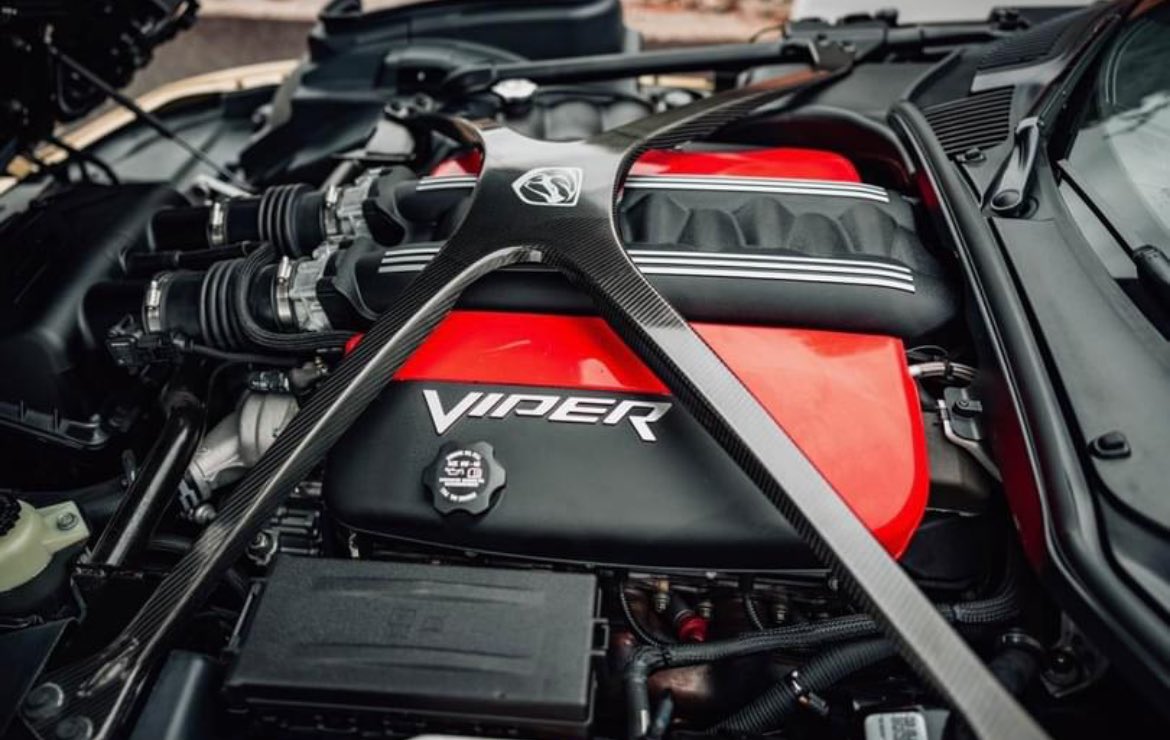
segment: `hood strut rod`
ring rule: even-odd
[[[204,152],[173,131],[162,119],[138,105],[132,98],[123,94],[99,76],[49,42],[44,42],[48,53],[62,64],[78,74],[104,93],[117,104],[130,112],[140,121],[151,128],[164,138],[173,142],[196,159],[230,182],[250,192],[252,188],[235,173],[213,160]]]

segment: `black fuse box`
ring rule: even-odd
[[[592,662],[597,651],[596,580],[591,574],[283,557],[277,561],[241,640],[240,652],[225,684],[231,706],[246,713],[265,735],[316,735],[322,732],[391,733],[399,731],[472,731],[489,735],[510,728],[525,735],[560,737],[586,735],[591,714]]]

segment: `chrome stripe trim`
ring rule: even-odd
[[[760,254],[741,252],[691,252],[675,250],[631,249],[627,252],[632,258],[647,257],[668,257],[680,259],[726,259],[746,261],[761,261],[783,263],[796,263],[842,265],[852,265],[877,268],[913,274],[911,269],[901,264],[862,259]]]
[[[379,264],[384,266],[387,265],[405,263],[413,263],[424,264],[432,260],[435,254],[422,254],[384,257]]]
[[[799,263],[778,263],[732,260],[686,259],[658,257],[645,257],[631,255],[632,261],[639,265],[705,266],[768,270],[836,273],[873,275],[913,283],[913,275],[907,272],[863,266],[854,266],[843,264],[828,265]]]
[[[449,190],[472,190],[475,186],[474,182],[466,183],[454,183],[425,186],[420,185],[416,189],[416,193],[420,192],[424,193],[436,191]]]
[[[412,263],[414,264],[396,265],[392,265],[381,267],[379,268],[378,273],[394,273],[415,272],[419,272],[423,270],[427,263]]]
[[[785,271],[781,269],[758,270],[738,269],[703,269],[687,267],[663,265],[647,265],[638,267],[643,274],[651,275],[733,278],[742,279],[758,279],[793,282],[806,282],[888,288],[910,293],[916,292],[912,279],[901,279],[889,277],[860,274],[847,274]],[[382,274],[422,272],[426,265],[425,261],[416,263],[384,266],[377,271]]]
[[[828,190],[814,190],[799,186],[780,186],[721,184],[638,182],[627,181],[625,187],[629,189],[664,190],[713,192],[747,192],[756,193],[836,197],[849,198],[884,203],[889,203],[888,196],[858,191]]]
[[[875,269],[901,273],[912,277],[913,271],[904,265],[873,260],[846,258],[812,257],[739,252],[692,252],[677,250],[631,249],[627,251],[633,261],[660,261],[648,258],[665,258],[681,264],[691,264],[690,260],[715,261],[731,260],[746,263],[766,262],[784,265],[795,264],[824,265]],[[399,257],[433,255],[440,251],[438,246],[431,247],[395,248],[385,250],[382,259],[383,264],[402,262]]]
[[[632,262],[641,265],[703,266],[765,270],[780,270],[871,275],[909,282],[913,282],[913,272],[905,266],[864,260],[794,257],[771,255],[752,255],[741,253],[694,253],[666,250],[628,250]],[[426,265],[438,251],[438,247],[422,247],[418,248],[386,250],[380,262],[382,266],[409,264]]]
[[[680,267],[648,266],[639,269],[646,275],[714,277],[774,280],[779,281],[824,283],[889,288],[910,293],[915,293],[914,283],[873,277],[768,271],[721,269],[712,269],[708,270]]]
[[[444,189],[471,188],[476,185],[478,178],[474,176],[451,176],[449,177],[425,177],[418,180],[416,186],[416,191],[424,191]]]
[[[631,174],[626,181],[684,182],[722,184],[771,185],[785,185],[815,189],[862,191],[884,196],[888,193],[883,187],[862,183],[795,178],[736,176],[676,174],[653,174],[647,175]]]
[[[888,193],[881,187],[866,184],[790,178],[704,176],[700,175],[630,175],[625,182],[626,187],[638,189],[670,189],[754,192],[852,197],[889,203]],[[457,189],[474,187],[478,180],[476,176],[461,175],[455,176],[423,177],[418,180],[416,190],[423,191],[443,189]]]
[[[440,247],[435,246],[431,247],[395,248],[384,250],[383,259],[400,256],[411,255],[434,255],[439,251]]]

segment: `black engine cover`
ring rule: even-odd
[[[393,382],[332,450],[326,465],[324,496],[331,511],[344,526],[373,536],[527,559],[662,569],[767,571],[820,568],[818,562],[793,529],[681,405],[666,397],[511,386],[470,385],[429,382]],[[441,447],[452,442],[490,444],[496,462],[506,473],[506,484],[483,514],[439,513],[432,488],[426,485]],[[509,409],[510,393],[526,396]],[[629,413],[611,417],[624,400]],[[602,408],[587,399],[615,400]],[[489,406],[493,392],[504,396]],[[535,400],[533,393],[557,400]]]

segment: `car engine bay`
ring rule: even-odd
[[[578,279],[551,264],[515,264],[476,279],[338,439],[263,518],[238,557],[215,533],[243,481],[284,472],[263,467],[287,428],[411,290],[471,212],[487,163],[452,120],[552,143],[585,139],[804,67],[800,58],[703,74],[574,74],[572,58],[637,55],[616,3],[575,1],[572,18],[509,6],[456,21],[424,5],[413,38],[395,35],[396,9],[381,26],[335,8],[311,35],[309,54],[281,85],[193,96],[152,114],[231,175],[217,175],[141,120],[102,138],[79,167],[45,165],[0,196],[0,450],[0,553],[24,565],[0,570],[0,639],[59,625],[49,669],[62,671],[102,649],[192,554],[230,558],[146,685],[122,731],[130,737],[640,737],[737,736],[931,738],[974,736],[908,666],[817,550],[624,336]],[[895,90],[941,95],[922,78],[954,48],[902,45],[852,76],[789,94],[701,139],[641,152],[622,181],[612,217],[629,260],[785,432],[869,532],[1007,686],[1058,725],[1080,721],[1061,701],[1097,701],[1107,662],[1035,588],[1005,495],[1001,459],[990,442],[995,398],[959,258],[931,213],[932,192],[882,118]],[[556,211],[589,197],[588,174],[568,166],[535,168],[516,180],[496,215],[501,230],[521,221],[518,208]],[[52,681],[29,685],[20,715],[39,736],[90,738],[119,731],[92,716],[67,712]],[[488,84],[466,71],[514,71]],[[162,613],[141,624],[163,630]]]

